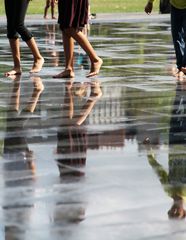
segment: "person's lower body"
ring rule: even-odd
[[[6,75],[4,76],[17,75],[22,73],[21,63],[20,50],[20,43],[19,38],[15,38],[17,39],[9,39],[10,46],[11,48],[14,65],[12,69],[4,74]],[[41,55],[38,48],[34,38],[32,37],[30,40],[26,41],[26,43],[30,49],[33,55],[34,59],[34,60],[30,73],[36,73],[40,71],[41,70],[44,63],[44,59]]]
[[[33,55],[34,59],[34,61],[32,67],[30,71],[30,73],[36,73],[40,71],[41,71],[42,68],[44,63],[44,59],[40,53],[39,49],[38,48],[37,44],[33,36],[30,40],[26,41],[26,43],[30,49]]]
[[[55,14],[55,4],[56,4],[55,0],[46,0],[46,4],[44,10],[44,18],[47,19],[48,17],[47,18],[48,9],[51,8],[51,17],[52,19],[56,19]]]
[[[186,9],[178,9],[172,6],[171,7],[171,30],[173,41],[176,57],[177,72],[176,75],[181,75],[184,73],[186,74],[186,31]]]
[[[65,60],[65,69],[61,72],[58,74],[53,77],[55,78],[74,78],[75,74],[74,73],[74,39],[69,35],[64,32],[63,32],[62,36],[63,40],[63,44]]]
[[[51,15],[52,19],[56,19],[55,14],[55,1],[53,0],[51,2]]]
[[[44,19],[45,19],[49,18],[47,16],[48,8],[50,7],[46,6],[44,10]]]
[[[9,39],[9,42],[12,54],[14,66],[13,67],[11,70],[5,73],[5,76],[16,75],[18,75],[22,73],[21,65],[20,54],[20,43],[18,38],[16,39]]]
[[[96,53],[89,41],[88,39],[82,31],[79,31],[74,28],[63,29],[63,43],[65,58],[65,70],[60,73],[59,74],[54,76],[54,78],[69,78],[74,77],[73,59],[74,51],[74,39],[79,44],[89,57],[90,59],[91,64],[90,71],[87,75],[87,77],[92,77],[98,75],[103,61]]]
[[[92,77],[98,74],[100,70],[101,66],[103,62],[101,58],[97,56],[95,51],[89,41],[86,35],[81,30],[86,26],[88,22],[89,8],[89,0],[58,0],[58,11],[59,15],[58,22],[60,25],[60,29],[62,30],[65,59],[66,64],[65,65],[65,70],[53,77],[73,77],[74,75],[73,63],[74,49],[74,40],[79,44],[89,57],[91,64],[90,71],[86,77]]]
[[[24,26],[24,21],[29,1],[27,0],[5,0],[5,9],[7,20],[7,36],[9,40],[10,46],[11,47],[14,64],[14,65],[13,69],[5,73],[6,76],[20,74],[22,70],[21,69],[20,49],[19,36],[20,35],[23,41],[25,41],[32,53],[34,58],[34,62],[30,72],[36,72],[40,71],[42,67],[44,62],[44,58],[41,55],[34,38],[30,31]]]

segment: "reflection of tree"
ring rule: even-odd
[[[34,154],[29,148],[27,141],[27,132],[25,126],[26,122],[29,120],[36,107],[40,95],[43,90],[43,85],[39,77],[33,77],[33,90],[32,95],[25,107],[21,110],[20,103],[20,93],[21,95],[20,81],[21,75],[16,75],[13,84],[13,89],[8,107],[7,114],[6,134],[4,140],[4,146],[3,151],[4,163],[3,161],[4,168],[3,172],[4,174],[5,186],[6,186],[5,190],[4,199],[3,210],[5,221],[5,238],[10,240],[17,239],[24,239],[24,235],[26,232],[25,225],[28,225],[29,217],[32,211],[33,205],[30,199],[33,193],[32,187],[35,173]],[[15,189],[10,191],[8,190],[10,187]]]
[[[148,151],[148,156],[149,164],[152,166],[164,188],[165,192],[173,199],[173,204],[168,212],[169,218],[184,218],[186,214],[183,204],[186,199],[186,189],[185,185],[186,181],[186,156],[185,152],[186,136],[186,114],[185,116],[186,110],[186,88],[184,83],[178,83],[177,85],[176,94],[172,109],[172,116],[170,120],[169,139],[169,163],[168,161],[169,168],[167,172],[161,164],[157,161],[155,156],[150,145],[151,141],[150,142],[146,142]]]

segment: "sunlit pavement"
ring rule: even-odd
[[[103,239],[107,240],[186,239],[185,218],[175,221],[179,211],[169,211],[175,199],[175,206],[180,210],[184,202],[186,176],[185,145],[185,105],[186,87],[184,78],[176,79],[173,75],[175,64],[174,52],[170,32],[169,15],[157,15],[148,16],[144,14],[122,15],[99,15],[90,22],[89,39],[104,63],[99,76],[90,79],[86,78],[89,68],[88,58],[79,46],[75,45],[75,79],[54,79],[52,76],[60,72],[64,66],[64,58],[60,31],[55,21],[42,19],[41,16],[28,17],[27,22],[35,37],[45,61],[42,71],[37,74],[28,74],[33,62],[31,54],[25,43],[21,42],[21,50],[23,74],[14,78],[6,78],[2,74],[12,68],[12,60],[7,38],[4,17],[0,25],[1,36],[0,53],[0,146],[1,152],[0,171],[1,203],[0,220],[0,239],[13,240],[59,240],[88,240]]]

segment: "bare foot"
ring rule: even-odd
[[[175,74],[174,72],[174,76],[178,78],[183,77],[184,76],[184,72],[182,70],[178,70]],[[186,72],[185,71],[185,73],[186,73]]]
[[[86,76],[88,77],[92,77],[98,75],[101,67],[103,63],[103,61],[100,57],[98,60],[98,61],[91,64],[91,69],[88,75]]]
[[[21,77],[21,75],[9,75],[8,78],[14,81],[19,81]]]
[[[38,91],[42,91],[41,92],[44,90],[44,86],[42,82],[42,79],[40,77],[36,76],[35,76],[31,78],[33,82],[34,88],[34,90]]]
[[[44,58],[39,58],[41,59],[36,59],[38,60],[34,61],[31,71],[30,69],[30,73],[39,73],[37,72],[41,71],[42,67],[44,63]]]
[[[6,77],[13,75],[21,75],[22,71],[21,68],[13,68],[13,69],[9,71],[4,74]]]
[[[102,93],[99,81],[95,81],[97,82],[92,82],[91,85],[91,93],[89,99],[90,100],[96,100],[102,96]]]
[[[65,70],[58,74],[53,76],[53,78],[74,78],[75,76],[74,72],[71,70],[67,70],[69,69]]]
[[[182,67],[181,70],[185,75],[186,73],[186,67]]]

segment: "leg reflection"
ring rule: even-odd
[[[40,95],[44,88],[41,79],[37,77],[32,77],[33,85],[33,90],[32,95],[23,107],[21,105],[21,89],[20,87],[21,75],[11,77],[13,81],[13,86],[7,111],[6,122],[6,132],[4,140],[3,157],[3,175],[5,186],[3,194],[3,211],[5,226],[5,239],[13,240],[16,239],[26,239],[26,234],[31,216],[34,209],[33,197],[34,193],[35,173],[36,170],[34,158],[34,152],[30,148],[27,140],[29,136],[26,126],[28,121],[31,121],[32,114],[35,110]]]

